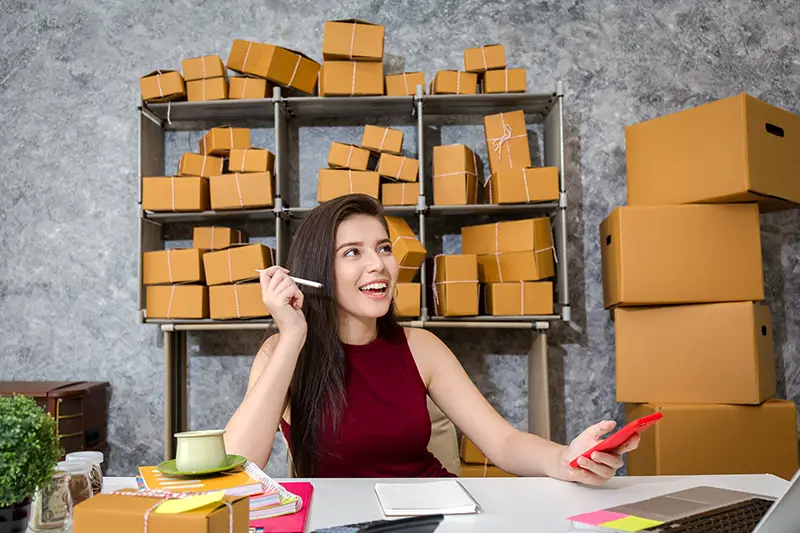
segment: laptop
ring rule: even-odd
[[[800,532],[800,470],[797,471],[784,495],[777,499],[749,493],[707,486],[699,486],[653,498],[568,518],[575,529],[589,529],[608,532],[619,531],[636,531],[682,533],[796,533]]]

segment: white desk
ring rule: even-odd
[[[529,532],[554,533],[572,531],[567,516],[609,507],[699,485],[709,485],[778,497],[784,493],[789,482],[770,475],[737,475],[733,476],[650,477],[616,477],[603,488],[591,488],[544,478],[461,478],[461,482],[484,509],[481,515],[447,516],[436,533],[459,532]],[[311,516],[307,531],[329,526],[360,522],[384,518],[374,492],[374,485],[377,481],[396,482],[423,482],[427,480],[317,479],[312,481],[315,489],[311,506]],[[125,487],[136,487],[134,478],[120,478],[106,477],[103,492]]]

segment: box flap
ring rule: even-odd
[[[353,23],[374,26],[381,26],[378,24],[366,21],[359,19],[351,18],[349,19],[343,19],[331,20],[328,22],[343,23]]]

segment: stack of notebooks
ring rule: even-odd
[[[276,482],[254,464],[248,462],[243,468],[207,477],[198,478],[166,475],[157,470],[154,466],[139,466],[139,483],[142,488],[175,492],[186,492],[199,493],[223,490],[227,496],[248,496],[250,500],[250,515],[251,527],[265,526],[267,524],[257,524],[258,521],[297,513],[294,519],[304,522],[313,487],[308,483],[293,482],[282,485]],[[275,531],[269,527],[264,527],[265,531]],[[304,509],[304,498],[307,504]]]

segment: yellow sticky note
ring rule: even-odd
[[[628,532],[637,532],[645,529],[663,524],[663,522],[634,516],[628,516],[626,517],[600,524],[601,527]]]
[[[157,507],[154,512],[160,514],[175,514],[190,511],[208,505],[222,501],[225,495],[225,491],[217,491],[207,494],[205,494],[178,499],[168,500]]]

